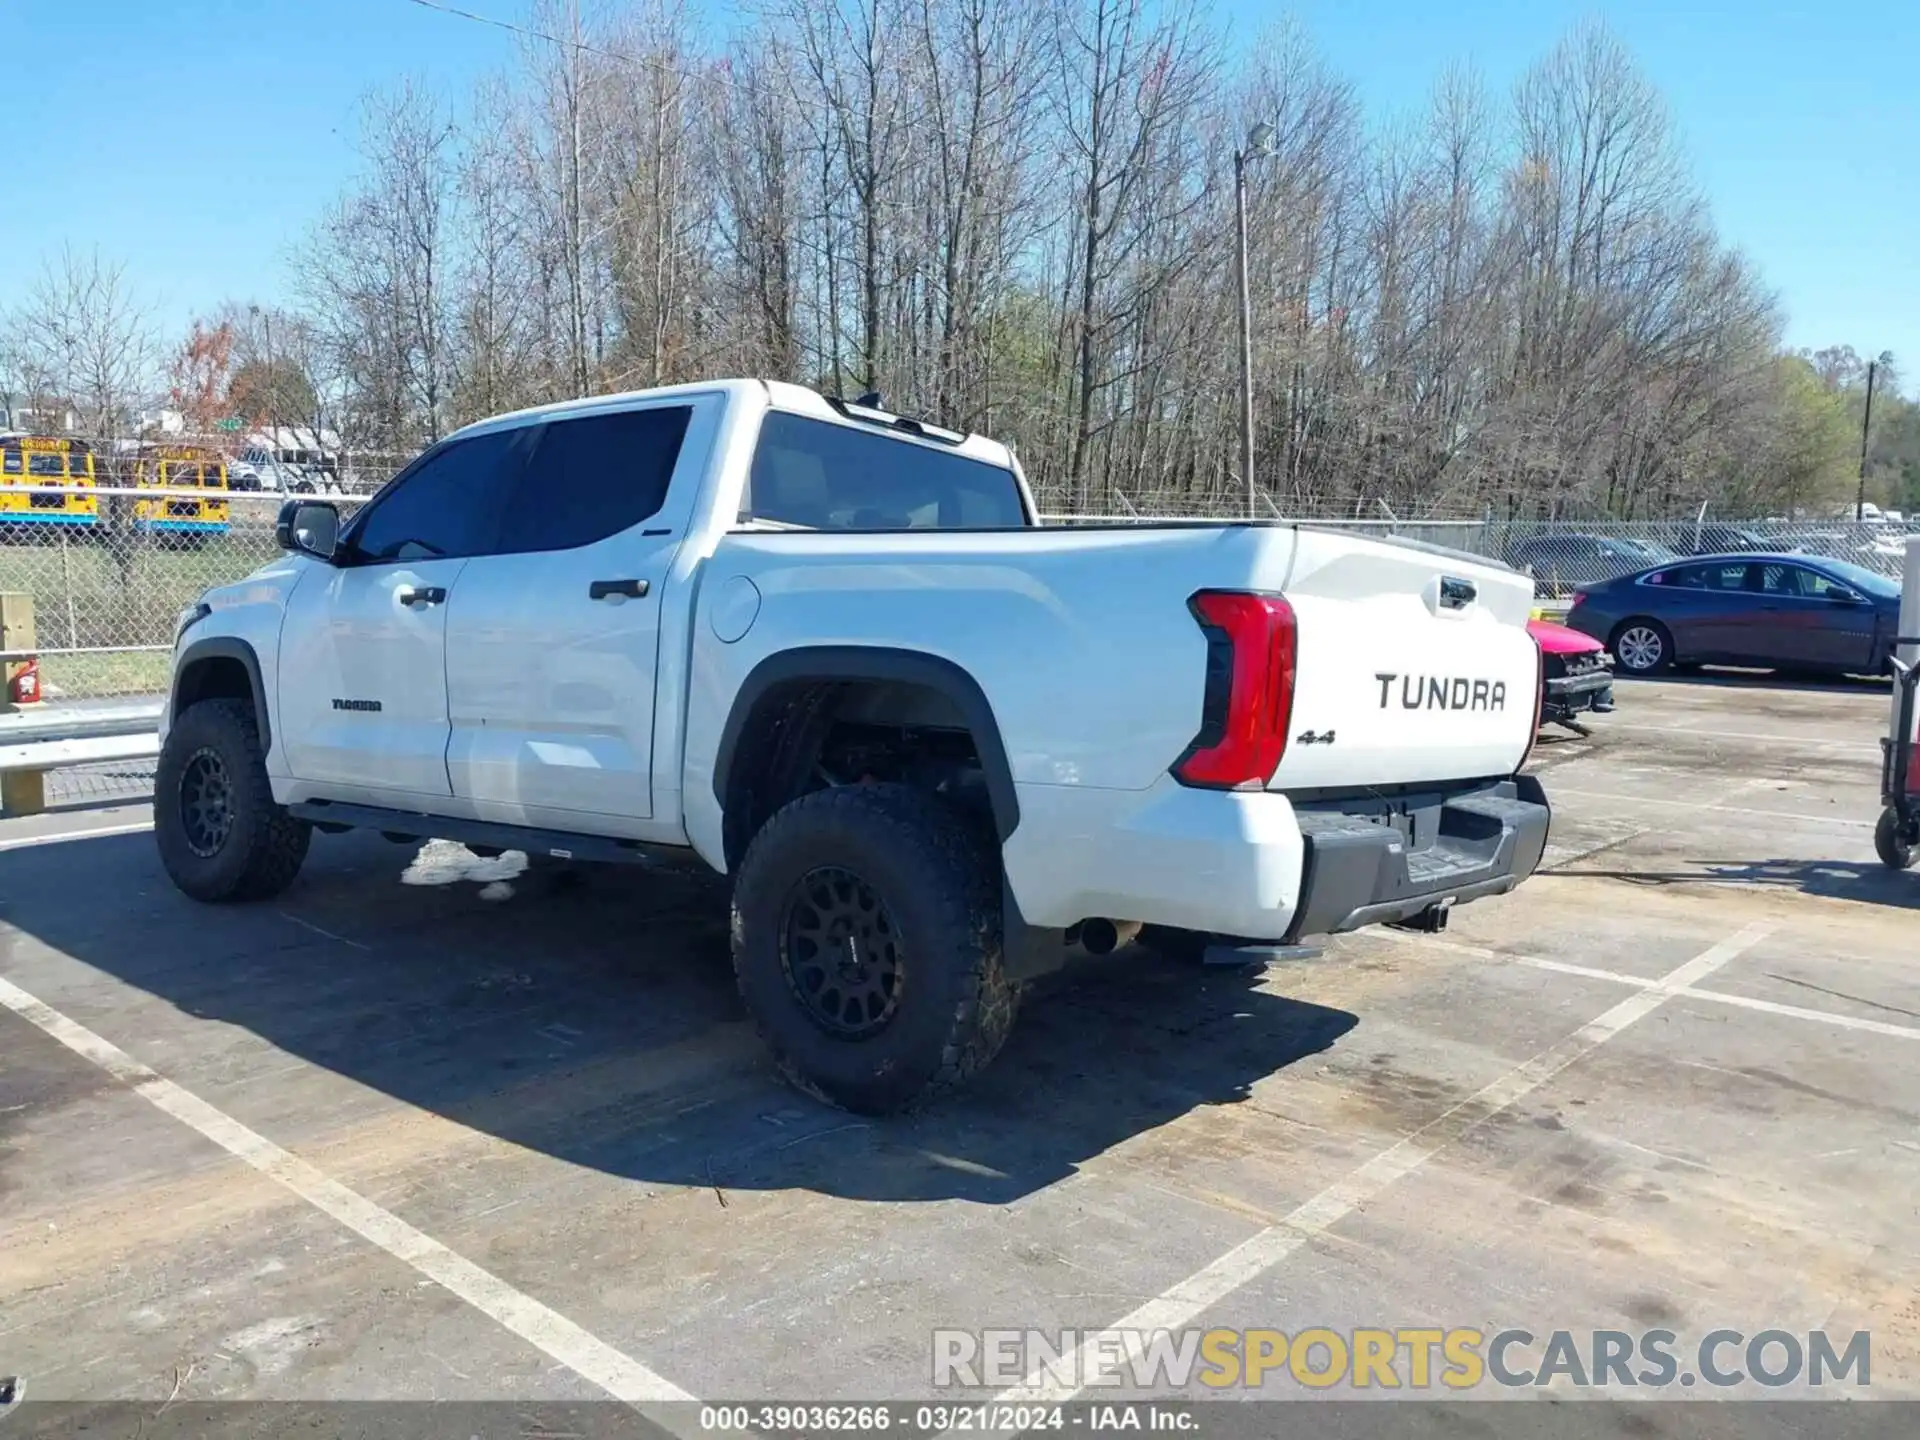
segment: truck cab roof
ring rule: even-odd
[[[551,403],[491,417],[456,431],[448,439],[527,425],[562,417],[618,411],[674,399],[725,394],[733,408],[743,405],[760,410],[778,410],[863,429],[879,429],[907,443],[936,446],[943,451],[1004,468],[1014,468],[1014,457],[1008,445],[981,435],[944,431],[938,427],[836,397],[831,398],[809,388],[788,382],[753,378],[734,378],[636,390]]]

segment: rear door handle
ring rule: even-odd
[[[396,597],[401,604],[409,607],[438,605],[445,601],[447,592],[443,587],[419,587],[405,586],[396,590]]]
[[[589,595],[590,600],[644,598],[649,593],[649,581],[642,579],[619,579],[615,580],[598,580],[590,582]]]

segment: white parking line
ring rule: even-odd
[[[152,819],[140,822],[53,832],[0,839],[0,851],[4,851],[60,842],[110,837],[150,831],[153,827]]]
[[[1770,928],[1753,923],[1626,998],[1589,1023],[1460,1102],[1226,1254],[1085,1342],[1065,1374],[1090,1374],[1100,1357],[1123,1352],[1133,1332],[1182,1329],[1220,1300],[1271,1269],[1489,1118],[1522,1098],[1703,977],[1722,967],[1770,934]],[[1050,1404],[1070,1399],[1082,1388],[1042,1367],[1031,1372],[1024,1384],[996,1396],[996,1402]]]
[[[1828,825],[1872,829],[1878,820],[1859,820],[1726,805],[1711,802],[1680,800],[1650,796],[1632,796],[1572,789],[1556,785],[1552,792],[1554,798],[1567,797],[1596,800],[1625,805],[1649,804],[1761,817],[1776,822]]]
[[[1776,1000],[1758,1000],[1750,995],[1729,995],[1724,991],[1703,991],[1691,986],[1673,993],[1692,1000],[1712,1000],[1717,1004],[1729,1004],[1738,1010],[1758,1010],[1769,1016],[1785,1016],[1790,1020],[1810,1020],[1844,1029],[1859,1029],[1871,1035],[1890,1035],[1902,1041],[1920,1041],[1920,1025],[1898,1025],[1888,1020],[1863,1020],[1858,1016],[1839,1016],[1830,1010],[1812,1010],[1801,1004],[1781,1004]],[[1602,979],[1614,985],[1629,985],[1642,992],[1662,982],[1640,975],[1630,975],[1622,970],[1600,970],[1595,966],[1577,966],[1566,960],[1551,960],[1539,954],[1517,954],[1423,935],[1418,945],[1429,950],[1452,950],[1457,954],[1471,954],[1475,960],[1500,960],[1532,970],[1550,970],[1557,975],[1579,975],[1584,979]]]
[[[1920,1028],[1828,1012],[1719,991],[1688,988],[1683,998],[1705,1000],[1720,1004],[1792,1018],[1814,1021],[1838,1027],[1920,1041]]]
[[[1920,1041],[1920,1028],[1814,1009],[1725,992],[1689,986],[1675,992],[1677,996],[1866,1032]],[[1631,974],[1528,955],[1507,953],[1477,946],[1423,937],[1421,945],[1427,948],[1441,948],[1487,960],[1512,963],[1546,971],[1561,973],[1644,989],[1663,983]]]
[[[1778,734],[1722,731],[1717,729],[1608,722],[1605,727],[1608,732],[1621,732],[1678,735],[1704,740],[1721,741],[1729,740],[1780,745],[1796,749],[1851,749],[1876,756],[1880,754],[1878,744],[1854,740],[1785,736]]]
[[[459,1298],[507,1330],[614,1397],[637,1407],[696,1398],[587,1331],[270,1141],[1,977],[0,1003],[125,1084],[159,1110],[192,1129]],[[687,1416],[656,1412],[648,1416],[671,1430],[693,1432]]]

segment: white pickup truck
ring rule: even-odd
[[[863,1113],[894,1111],[986,1064],[1005,1040],[1023,983],[1062,964],[1072,944],[1103,952],[1149,926],[1167,951],[1276,944],[1382,922],[1436,928],[1452,904],[1512,889],[1539,863],[1550,816],[1540,785],[1520,772],[1536,729],[1541,662],[1526,628],[1532,583],[1514,571],[1444,551],[1281,523],[1040,528],[1019,466],[1007,447],[779,383],[729,380],[570,403],[483,421],[432,447],[345,522],[331,501],[293,498],[280,517],[281,557],[240,582],[213,589],[180,617],[155,795],[158,851],[176,885],[205,902],[269,897],[293,882],[313,832],[355,828],[582,860],[649,860],[690,851],[731,879],[738,986],[785,1073],[808,1091]]]

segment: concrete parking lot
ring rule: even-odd
[[[37,1399],[286,1399],[899,1398],[932,1396],[931,1334],[947,1328],[1472,1327],[1483,1330],[1871,1331],[1871,1396],[1920,1392],[1919,875],[1883,874],[1871,851],[1885,686],[1809,686],[1719,677],[1628,685],[1591,740],[1552,740],[1534,753],[1557,815],[1546,869],[1514,895],[1464,908],[1439,938],[1378,931],[1339,940],[1321,960],[1244,973],[1190,972],[1138,948],[1082,965],[1029,1000],[1008,1050],[980,1084],[925,1115],[876,1124],[818,1107],[776,1083],[731,989],[723,890],[697,877],[629,871],[549,872],[363,837],[319,838],[300,882],[274,905],[208,910],[177,896],[160,871],[140,806],[82,808],[0,825],[0,1365]],[[1281,1370],[1262,1393],[1308,1393]]]

